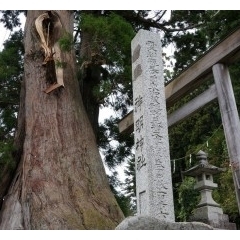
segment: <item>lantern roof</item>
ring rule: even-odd
[[[204,173],[208,174],[212,174],[213,175],[217,174],[221,172],[223,172],[227,169],[217,167],[208,163],[207,157],[207,153],[204,152],[200,150],[196,155],[196,157],[199,161],[199,163],[191,168],[187,170],[182,172],[184,176],[190,176],[194,177]]]

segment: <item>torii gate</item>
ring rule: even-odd
[[[230,75],[228,70],[228,66],[240,59],[240,27],[224,39],[215,45],[200,58],[178,76],[169,83],[165,88],[166,106],[168,108],[178,101],[184,96],[195,89],[201,84],[213,76],[215,84],[211,85],[207,90],[180,108],[176,110],[168,116],[168,127],[171,127],[182,121],[196,112],[212,101],[218,99],[219,106],[226,140],[233,176],[234,183],[239,212],[240,212],[240,122],[231,81]],[[120,133],[129,133],[133,132],[133,110],[118,123]]]

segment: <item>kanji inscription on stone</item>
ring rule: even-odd
[[[173,199],[170,158],[169,149],[168,131],[166,105],[164,85],[161,42],[159,34],[144,30],[140,30],[132,41],[132,66],[133,88],[134,118],[135,159],[136,173],[137,210],[139,215],[149,215],[165,221],[175,222]]]

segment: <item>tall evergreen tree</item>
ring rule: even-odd
[[[3,197],[10,183],[12,175],[17,164],[16,160],[12,159],[12,155],[18,156],[14,144],[14,133],[16,129],[17,119],[17,115],[19,108],[19,94],[20,90],[23,71],[23,55],[24,51],[22,41],[23,36],[23,32],[19,31],[14,33],[4,44],[4,50],[0,54],[0,86],[1,90],[0,95],[0,124],[1,122],[0,131],[0,180],[1,184],[0,193],[0,207],[2,204]]]
[[[123,215],[111,191],[105,173],[92,128],[83,105],[76,76],[75,60],[74,53],[71,47],[67,48],[60,47],[59,60],[65,65],[52,67],[52,57],[55,52],[51,52],[52,46],[57,51],[56,45],[58,40],[72,35],[73,27],[73,12],[69,11],[46,12],[42,11],[28,11],[24,37],[25,54],[24,59],[24,75],[22,89],[23,93],[20,100],[19,121],[16,138],[18,154],[21,153],[15,174],[5,196],[1,211],[0,229],[112,229],[123,219]],[[61,75],[56,75],[64,79],[65,87],[47,94],[43,91],[52,83],[48,81],[53,77],[57,67],[62,67]],[[40,22],[35,22],[38,17]],[[46,42],[42,41],[44,36]]]

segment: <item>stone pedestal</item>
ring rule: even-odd
[[[129,217],[122,221],[116,228],[116,230],[212,230],[215,229],[211,226],[204,223],[198,222],[172,222],[162,221],[158,219],[151,216],[148,216],[143,215],[139,216],[135,216]]]
[[[224,214],[222,208],[214,206],[205,206],[197,208],[193,211],[193,215],[189,218],[189,221],[195,221],[202,222],[211,226],[216,229],[221,229],[236,230],[236,225],[235,223],[231,223],[230,224],[228,215]]]

